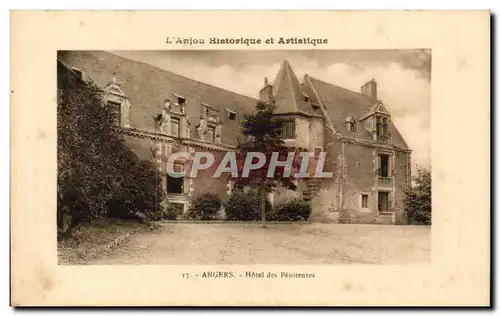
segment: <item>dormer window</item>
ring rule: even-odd
[[[357,129],[357,124],[356,120],[352,117],[347,117],[345,121],[346,127],[348,131],[356,131]]]
[[[174,137],[179,137],[180,135],[180,120],[181,119],[172,117],[170,121],[170,135]]]
[[[377,118],[376,116],[376,134],[378,138],[385,138],[389,137],[389,121],[387,117],[378,116]]]
[[[108,101],[107,104],[110,109],[111,109],[113,117],[113,125],[119,127],[121,122],[121,103],[112,101]]]
[[[201,114],[199,123],[196,127],[199,137],[203,140],[212,143],[220,143],[222,135],[222,123],[218,115],[219,110],[205,103],[202,103]],[[229,113],[235,113],[226,109]]]
[[[75,68],[72,68],[72,71],[76,74],[79,79],[82,79],[83,77],[83,71],[79,69]]]
[[[187,99],[183,96],[176,94],[172,93],[173,96],[177,99],[177,103],[180,105],[184,104],[186,100]]]
[[[356,131],[356,123],[354,122],[348,122],[347,126],[349,131]]]
[[[206,138],[205,140],[211,143],[214,143],[215,135],[215,127],[213,126],[208,126],[206,133]]]
[[[307,94],[303,93],[302,94],[302,95],[304,99],[305,102],[308,102],[309,100],[309,96]]]

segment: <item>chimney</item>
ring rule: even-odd
[[[260,91],[260,100],[265,101],[272,97],[273,95],[273,87],[270,83],[269,85],[268,79],[266,76],[264,79],[264,86]]]
[[[378,100],[377,95],[377,84],[374,78],[366,83],[361,87],[361,93],[367,96],[371,99],[374,100]]]

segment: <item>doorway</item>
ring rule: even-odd
[[[378,192],[378,211],[381,212],[388,212],[389,206],[389,192]]]

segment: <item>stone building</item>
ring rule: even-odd
[[[395,222],[400,208],[400,203],[403,196],[402,186],[410,184],[411,151],[393,123],[390,115],[383,103],[377,96],[377,84],[374,79],[360,87],[360,92],[351,91],[306,75],[301,82],[294,73],[290,64],[285,60],[272,84],[266,78],[259,94],[260,99],[274,98],[277,106],[277,115],[285,120],[283,138],[287,146],[311,153],[312,158],[322,151],[327,152],[324,172],[333,171],[333,178],[312,178],[300,180],[299,190],[303,200],[310,200],[322,189],[329,193],[336,208],[350,210],[356,222]],[[165,173],[166,159],[172,153],[181,151],[186,152],[209,151],[220,157],[228,151],[234,151],[242,138],[241,125],[245,114],[252,113],[258,100],[175,74],[168,71],[102,51],[60,51],[57,60],[84,80],[92,80],[105,91],[105,102],[116,110],[117,118],[116,123],[124,135],[128,144],[140,158],[154,160],[163,176],[163,184],[169,203],[177,203],[187,210],[190,197],[202,192],[215,192],[224,202],[231,193],[234,185],[227,177],[213,178],[205,171],[200,171],[197,178],[172,178]],[[173,168],[181,171],[188,162],[179,160]]]

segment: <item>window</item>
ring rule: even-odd
[[[378,137],[384,137],[384,138],[389,136],[389,129],[388,118],[384,117],[385,118],[379,117],[377,117],[376,122],[376,133]]]
[[[361,207],[364,208],[368,208],[368,194],[361,194]]]
[[[295,138],[295,122],[294,120],[290,120],[288,121],[284,121],[282,127],[282,132],[280,136],[282,138],[286,138],[284,139],[291,138]]]
[[[379,155],[379,164],[380,177],[389,177],[389,156],[387,155]]]
[[[381,212],[386,212],[388,211],[389,201],[389,193],[387,192],[378,192],[378,211]]]
[[[74,68],[72,68],[73,72],[76,74],[79,79],[82,79],[83,77],[83,73],[80,69]]]
[[[230,110],[226,109],[226,110],[228,113],[228,119],[230,120],[234,120],[232,121],[236,120],[236,113]]]
[[[211,126],[208,126],[207,129],[206,134],[206,138],[205,140],[210,142],[212,143],[214,142],[215,132],[215,127]]]
[[[186,102],[186,98],[181,96],[178,96],[178,101],[177,101],[179,105],[181,105],[185,103]]]
[[[168,175],[167,176],[167,193],[181,194],[183,193],[184,185],[184,178],[175,178]]]
[[[246,186],[240,183],[235,183],[233,189],[234,191],[238,191],[243,192],[245,187]]]
[[[121,118],[121,104],[117,102],[109,101],[108,100],[107,104],[111,109],[113,113],[113,125],[116,126],[120,126]]]
[[[356,131],[356,123],[354,122],[348,122],[347,125],[348,130],[351,131]]]
[[[180,133],[180,120],[177,118],[171,118],[170,125],[170,135],[174,137],[179,137]]]
[[[345,119],[345,124],[348,131],[356,131],[356,120],[351,116],[350,116]]]
[[[177,100],[177,102],[179,105],[185,103],[186,99],[186,97],[184,97],[184,96],[173,93],[172,94]]]
[[[322,153],[322,148],[320,147],[316,147],[314,150],[314,158],[317,159],[319,158],[321,151]]]

